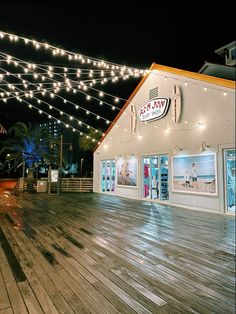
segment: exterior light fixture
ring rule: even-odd
[[[208,148],[211,146],[207,145],[206,141],[203,141],[200,148],[202,152],[208,150],[206,149],[210,149]]]
[[[183,148],[178,145],[177,144],[174,148],[174,154],[176,154],[178,152],[182,152],[183,150]]]

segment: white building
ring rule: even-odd
[[[156,202],[189,208],[221,213],[235,213],[235,178],[236,174],[235,163],[235,82],[220,78],[159,65],[153,64],[148,73],[140,82],[108,130],[101,143],[94,152],[94,192],[105,193],[131,198]]]

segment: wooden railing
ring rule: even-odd
[[[93,178],[62,178],[61,181],[61,191],[64,192],[92,192],[93,190]]]
[[[63,178],[61,179],[60,190],[62,192],[92,192],[93,190],[93,178]],[[15,192],[20,191],[38,192],[37,191],[37,179],[30,180],[25,178],[20,178],[17,183],[14,189]],[[47,187],[48,186],[47,178],[38,181],[44,181]],[[46,187],[46,191],[43,189],[40,191],[48,192]]]
[[[19,178],[17,182],[17,183],[14,188],[14,192],[21,191],[28,191],[32,192],[37,190],[37,179],[29,179],[31,180],[24,178]]]

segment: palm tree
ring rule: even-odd
[[[34,170],[41,164],[58,164],[59,158],[59,142],[51,137],[46,127],[35,127],[31,124],[27,125],[22,122],[18,122],[8,130],[9,137],[5,140],[0,143],[4,145],[3,146],[0,151],[0,155],[4,153],[6,154],[5,163],[9,164],[9,162],[13,161],[13,165],[9,171],[13,168],[21,166],[24,162],[28,170],[27,178],[32,179],[34,176]]]
[[[97,140],[98,142],[101,137],[101,134],[96,132],[92,130],[90,130],[87,135],[88,136],[84,136],[79,139],[79,145],[82,150],[87,151],[92,151],[95,147],[97,144]],[[94,140],[96,141],[93,141]]]

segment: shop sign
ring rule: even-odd
[[[169,108],[170,103],[170,99],[165,97],[161,98],[158,97],[151,100],[145,104],[143,105],[141,109],[139,109],[138,114],[141,121],[142,122],[152,121],[155,120],[163,118],[167,113]]]

